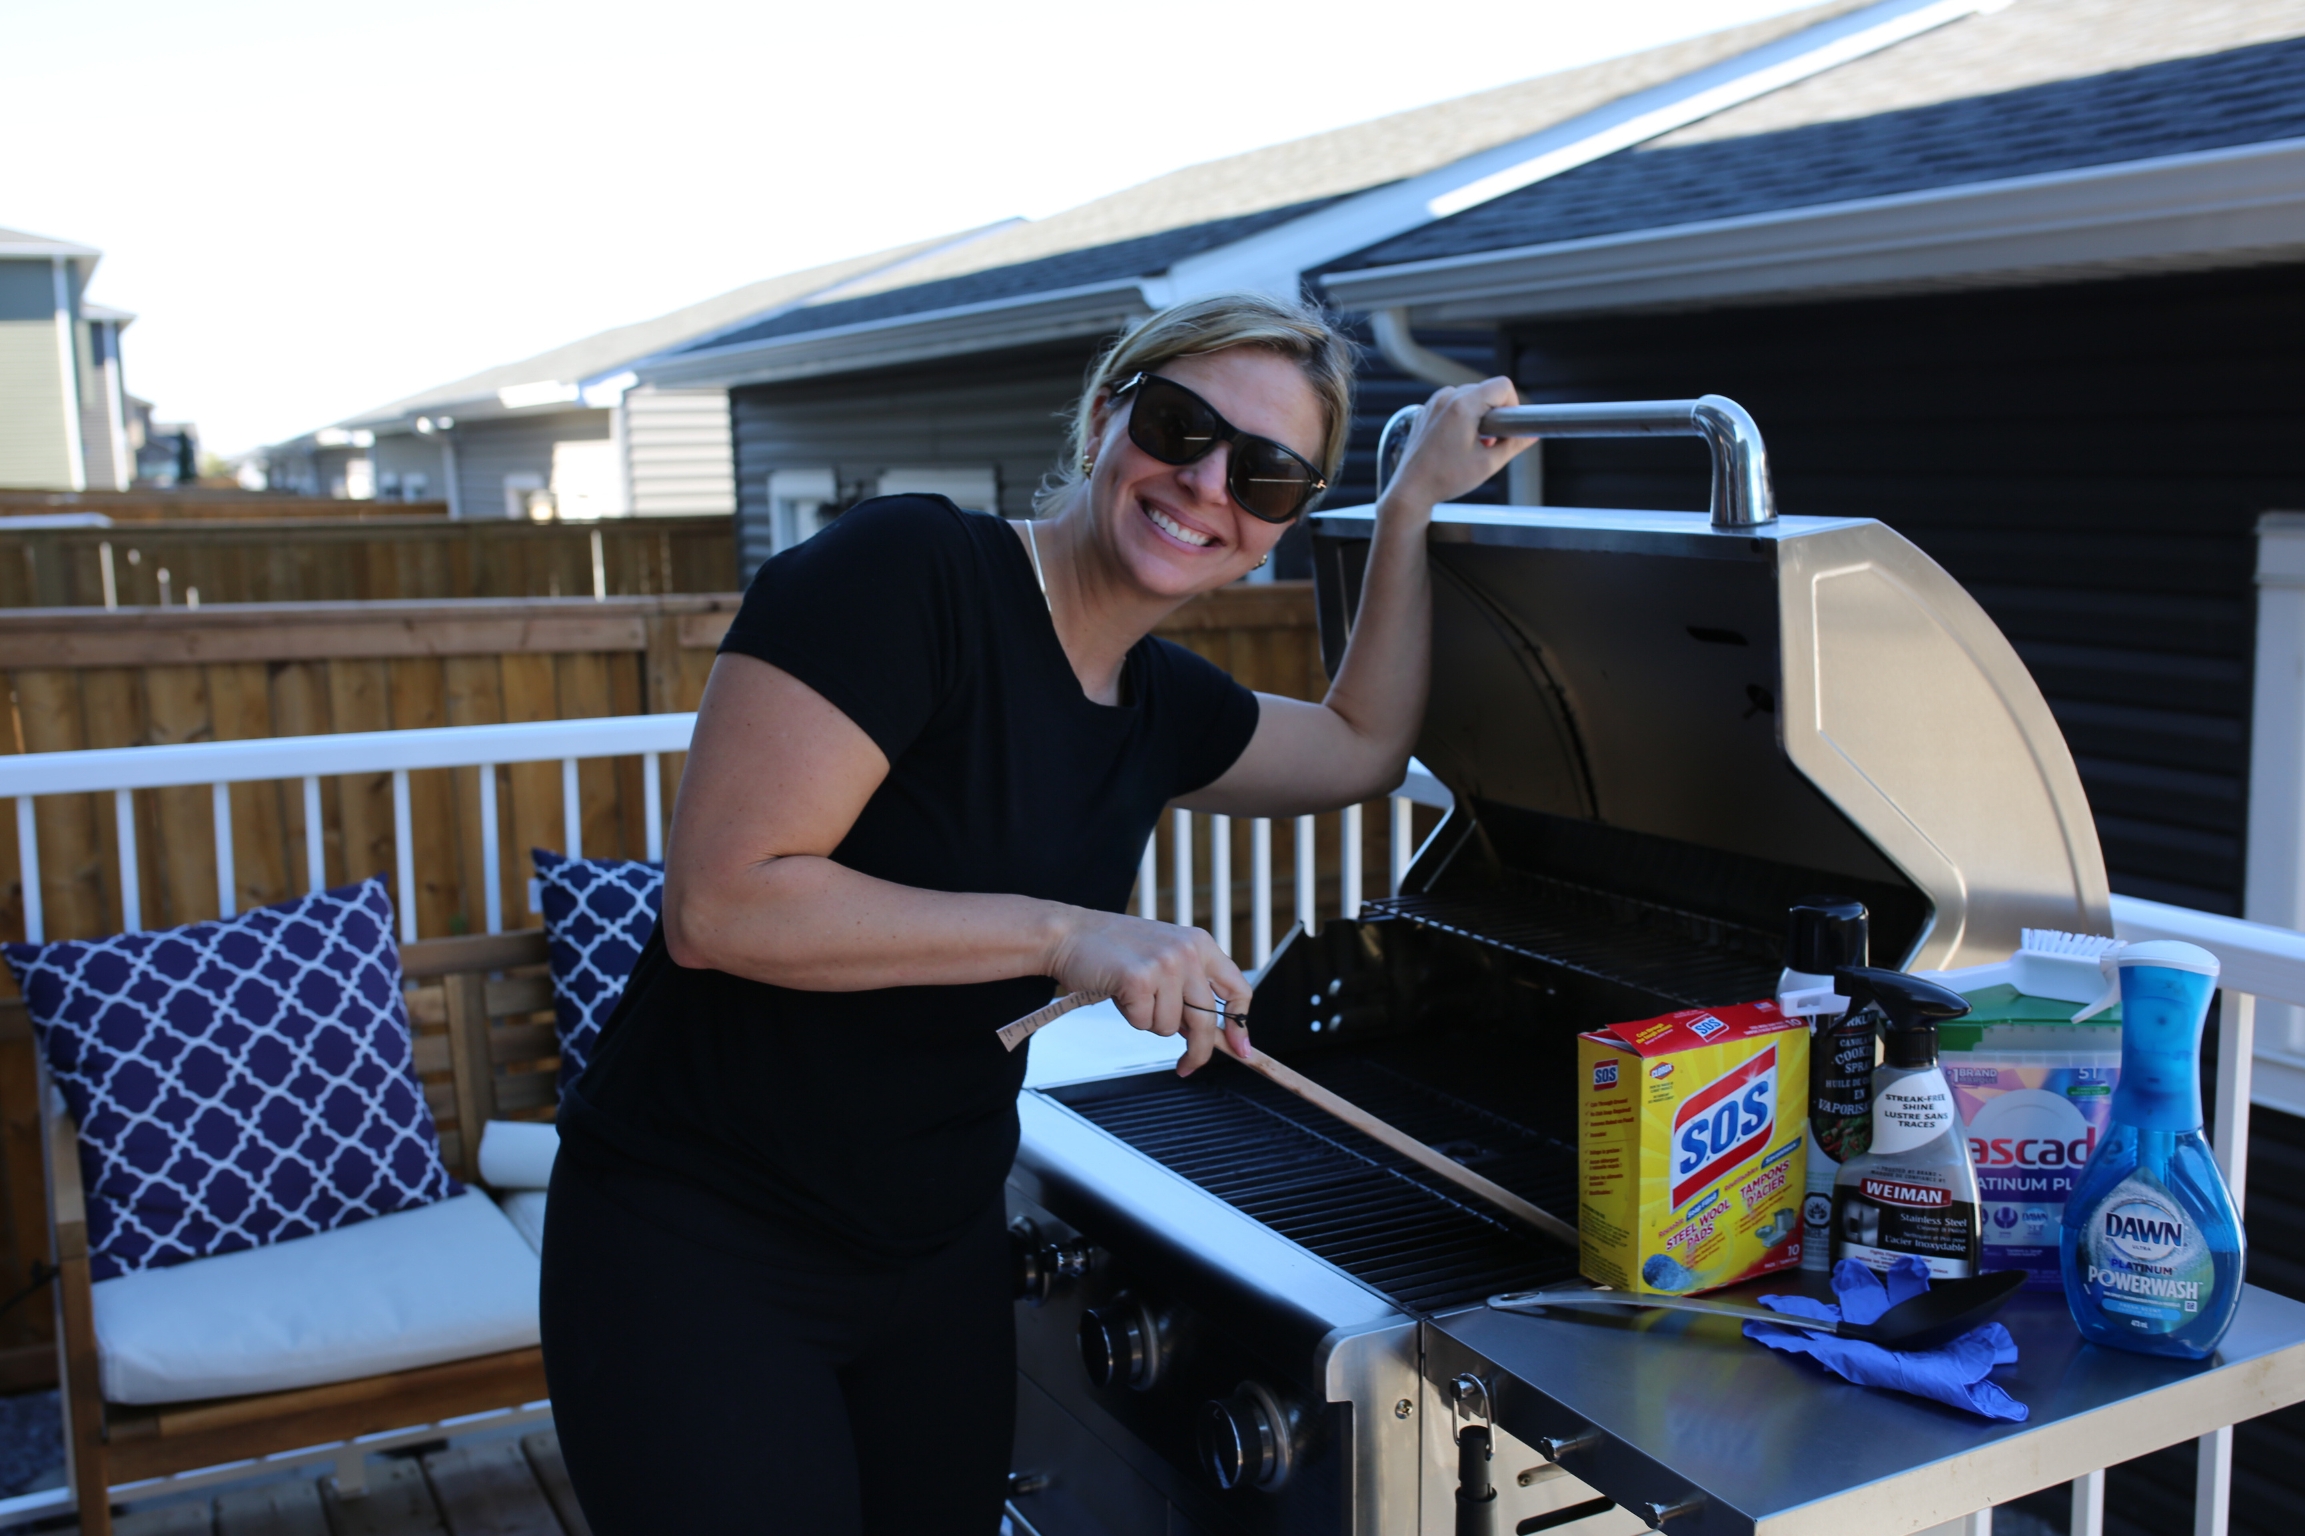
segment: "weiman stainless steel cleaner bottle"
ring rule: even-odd
[[[1923,1259],[1933,1279],[1965,1278],[1980,1272],[1981,1240],[1977,1178],[1949,1084],[1938,1062],[1938,1023],[1970,1012],[1969,1002],[1945,987],[1899,972],[1873,968],[1844,968],[1834,980],[1854,1012],[1872,1003],[1883,1017],[1884,1062],[1872,1078],[1873,1122],[1869,1149],[1844,1160],[1835,1179],[1831,1257],[1835,1263],[1850,1257],[1882,1271],[1905,1255]]]

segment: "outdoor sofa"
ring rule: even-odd
[[[503,1069],[550,1060],[558,1048],[554,1025],[538,1016],[553,1006],[544,933],[533,931],[419,941],[398,946],[418,1074],[453,1084],[435,1116],[443,1162],[469,1187],[442,1200],[286,1241],[96,1280],[91,1275],[89,1214],[74,1123],[42,1063],[42,1143],[56,1278],[55,1307],[70,1479],[84,1536],[109,1536],[114,1487],[311,1448],[324,1460],[334,1445],[340,1494],[358,1495],[365,1454],[401,1433],[500,1410],[540,1409],[547,1395],[538,1340],[537,1289],[543,1194],[556,1136],[547,1124],[508,1124],[471,1136],[500,1114],[537,1114],[553,1103],[553,1073]],[[505,1193],[505,1209],[487,1193],[490,1175],[534,1188]]]

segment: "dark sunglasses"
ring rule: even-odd
[[[1253,517],[1274,524],[1290,523],[1328,486],[1315,465],[1276,441],[1237,429],[1195,392],[1157,375],[1139,373],[1113,389],[1114,400],[1134,390],[1127,433],[1137,447],[1161,463],[1179,466],[1199,461],[1221,444],[1231,445],[1226,484],[1234,500]]]

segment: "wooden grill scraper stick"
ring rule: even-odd
[[[1576,1227],[1440,1153],[1373,1114],[1270,1057],[1252,1045],[1245,1057],[1233,1051],[1225,1031],[1219,1028],[1217,1048],[1297,1097],[1412,1160],[1419,1166],[1556,1239],[1574,1246],[1580,1241]],[[1076,991],[1010,1023],[997,1032],[1005,1048],[1011,1051],[1047,1024],[1080,1007],[1107,1000],[1103,995]]]
[[[1058,998],[1046,1005],[999,1028],[997,1034],[1005,1050],[1012,1052],[1041,1028],[1079,1008],[1106,1000],[1105,995],[1086,991],[1077,991]]]

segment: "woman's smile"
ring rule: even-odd
[[[1199,551],[1221,544],[1218,536],[1192,524],[1182,516],[1140,499],[1139,504],[1149,522],[1166,539],[1188,550]]]

